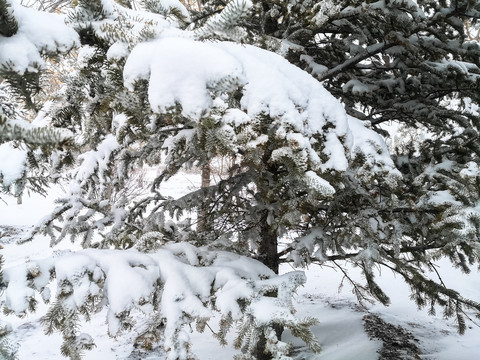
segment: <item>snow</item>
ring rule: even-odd
[[[105,186],[109,180],[103,175],[110,161],[110,158],[113,152],[119,148],[119,145],[116,138],[113,134],[108,134],[102,142],[97,147],[97,149],[88,151],[79,156],[78,158],[81,162],[80,166],[72,172],[75,172],[75,177],[80,186],[85,185],[85,183],[95,171],[98,174],[101,185]]]
[[[182,3],[178,0],[162,0],[158,3],[165,9],[167,9],[171,11],[171,9],[175,9],[179,11],[184,16],[186,21],[190,21],[190,15],[188,11]]]
[[[325,299],[321,297],[314,298],[310,294],[299,299],[302,305],[298,306],[299,312],[298,317],[312,316],[320,318],[320,324],[314,327],[314,331],[318,340],[322,347],[322,351],[318,354],[312,354],[308,355],[308,360],[348,360],[352,359],[361,360],[370,360],[378,358],[376,352],[381,346],[380,341],[370,340],[363,330],[362,312],[354,311],[347,305],[343,304],[339,301],[340,305],[337,307],[334,301]],[[295,341],[286,333],[284,341]],[[298,347],[303,344],[297,343]]]
[[[466,167],[460,171],[460,176],[463,178],[471,178],[475,179],[478,174],[480,170],[477,164],[473,162],[468,162],[466,165]]]
[[[6,65],[11,66],[13,71],[23,75],[25,71],[37,72],[36,66],[44,67],[44,62],[40,55],[43,53],[50,53],[65,52],[78,45],[79,41],[77,33],[71,28],[67,27],[65,24],[63,15],[42,12],[21,6],[16,0],[7,0],[7,3],[11,5],[14,16],[18,24],[18,29],[17,33],[10,37],[0,36],[0,65]]]
[[[20,316],[24,316],[29,308],[30,299],[35,298],[34,289],[41,293],[42,297],[46,300],[49,300],[50,291],[45,287],[49,284],[50,273],[49,273],[53,266],[53,261],[50,257],[42,260],[30,261],[9,268],[4,271],[4,278],[7,283],[12,284],[7,289],[5,293],[6,306]],[[27,287],[27,275],[32,278],[33,288]]]
[[[341,10],[341,5],[334,2],[336,1],[329,0],[325,0],[321,2],[314,5],[313,10],[315,14],[311,20],[318,26],[322,25],[333,15],[337,13]]]
[[[128,46],[126,43],[120,42],[116,42],[111,46],[107,52],[107,58],[110,60],[114,60],[121,59],[127,57],[129,53]]]
[[[342,90],[345,92],[350,92],[355,95],[363,94],[366,93],[370,93],[374,91],[378,88],[378,85],[372,86],[374,85],[368,85],[363,83],[358,80],[349,80],[344,86],[343,84]]]
[[[310,185],[313,190],[318,191],[318,192],[327,196],[331,196],[335,193],[335,189],[326,181],[317,175],[315,172],[311,171],[307,171],[305,174],[307,183]]]
[[[2,180],[3,185],[4,189],[10,187],[17,179],[21,178],[23,174],[26,169],[26,165],[27,151],[23,149],[14,146],[12,142],[8,142],[0,145],[0,180]]]
[[[87,45],[83,45],[78,51],[77,56],[77,64],[80,68],[84,68],[89,65],[88,64],[90,60],[95,54],[96,50],[95,47]],[[115,44],[111,47],[115,50],[116,47]]]
[[[27,286],[26,273],[27,273],[25,265],[20,265],[6,269],[4,272],[4,279],[11,284],[5,292],[5,305],[18,316],[23,316],[29,307],[29,299],[34,298],[35,296],[35,291]]]
[[[182,106],[184,116],[198,120],[213,104],[207,88],[214,87],[216,82],[230,74],[236,74],[241,73],[241,64],[232,56],[228,56],[213,44],[203,43],[181,38],[166,38],[156,42],[142,43],[133,50],[125,66],[124,75],[126,86],[133,90],[133,82],[140,78],[151,79],[149,86],[149,100],[153,110],[159,112],[164,112],[178,101]],[[194,63],[201,67],[193,66]]]
[[[316,76],[320,76],[328,70],[329,69],[325,66],[315,63],[313,58],[312,57],[308,55],[303,54],[299,57],[301,61],[305,61],[308,65],[308,68],[311,73]]]
[[[325,171],[330,170],[344,171],[348,164],[346,149],[352,146],[349,142],[350,136],[347,117],[340,103],[311,76],[293,65],[279,55],[252,46],[226,42],[201,42],[190,39],[187,32],[180,37],[166,37],[137,45],[128,57],[124,70],[124,83],[133,92],[135,81],[142,79],[149,80],[149,103],[155,112],[167,112],[176,105],[180,105],[184,116],[196,122],[212,111],[214,104],[212,94],[232,91],[242,86],[241,109],[236,109],[232,118],[232,112],[226,114],[225,122],[235,125],[247,123],[247,116],[251,119],[265,114],[278,124],[277,137],[287,136],[291,133],[298,133],[306,139],[305,150],[315,170]],[[308,140],[313,135],[326,137],[324,152],[328,159],[324,164]],[[239,116],[239,110],[246,114]],[[325,127],[329,123],[333,127]]]
[[[222,119],[224,123],[229,124],[230,124],[236,127],[240,127],[242,125],[248,124],[251,120],[251,118],[244,112],[238,109],[227,109]]]
[[[109,307],[107,315],[109,330],[109,334],[116,335],[121,329],[121,324],[116,315],[130,310],[142,299],[146,299],[151,295],[153,285],[158,277],[159,271],[158,265],[149,257],[145,255],[130,251],[108,251],[86,250],[84,254],[79,254],[89,257],[88,262],[98,265],[97,271],[98,281],[105,277],[105,286]],[[90,269],[90,273],[95,273],[94,269]]]
[[[353,141],[351,147],[351,158],[354,159],[358,155],[365,157],[365,163],[359,171],[358,169],[358,175],[361,176],[365,175],[369,176],[380,171],[385,173],[392,183],[397,179],[401,178],[401,174],[396,168],[390,156],[390,153],[384,140],[379,134],[372,130],[367,128],[365,123],[360,120],[350,116],[348,116],[348,125],[351,131]]]
[[[445,191],[438,191],[434,192],[428,196],[426,203],[430,204],[439,205],[445,204],[462,206],[461,202],[456,200],[452,194],[447,190],[443,190]]]

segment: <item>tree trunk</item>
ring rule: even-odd
[[[275,272],[277,275],[279,271],[278,242],[276,231],[267,223],[267,218],[265,215],[265,219],[262,222],[260,229],[260,239],[258,260]],[[272,359],[272,355],[269,353],[265,353],[266,339],[262,333],[256,347],[255,356],[257,360],[268,360]],[[276,333],[278,339],[280,340],[283,332],[283,326],[274,323],[272,326]],[[277,297],[277,291],[273,291],[265,296]]]
[[[201,187],[204,188],[210,186],[211,180],[211,168],[210,163],[207,163],[202,167],[201,172]],[[198,216],[197,229],[198,233],[206,230],[206,223],[205,221],[207,214],[208,209],[202,204],[198,212]]]
[[[267,223],[266,216],[262,223],[260,229],[260,242],[258,251],[259,255],[258,257],[261,262],[272,270],[278,275],[279,269],[278,246],[278,241],[276,231],[272,229],[270,225]]]

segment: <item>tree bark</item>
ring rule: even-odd
[[[279,273],[278,239],[276,232],[267,222],[267,216],[265,216],[260,227],[260,242],[258,252],[258,259],[277,274]],[[273,356],[269,353],[265,353],[266,337],[262,333],[256,347],[255,356],[257,360],[271,360]],[[271,324],[276,333],[278,339],[280,340],[283,332],[283,326],[276,324]],[[266,296],[277,297],[279,292],[275,291],[266,294]]]
[[[211,167],[209,162],[204,165],[203,166],[201,170],[201,187],[204,188],[210,186],[211,182]],[[201,232],[206,230],[206,221],[205,221],[207,214],[208,209],[202,204],[199,210],[198,209],[198,213],[197,232]]]
[[[258,252],[258,257],[261,262],[272,270],[278,275],[279,269],[278,246],[278,241],[276,233],[267,222],[266,217],[262,222],[260,229],[260,242]]]

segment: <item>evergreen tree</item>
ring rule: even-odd
[[[194,39],[205,39],[206,32],[186,32],[180,29],[186,25],[181,6],[169,7],[167,18],[179,16],[178,20],[166,20],[164,7],[145,6],[160,14],[134,11],[112,2],[80,1],[71,17],[72,25],[78,33],[83,46],[78,53],[79,68],[68,80],[63,99],[48,111],[54,125],[67,128],[75,134],[75,152],[57,156],[55,166],[61,167],[71,160],[77,165],[65,175],[71,179],[70,194],[59,202],[60,206],[33,232],[44,231],[51,235],[53,245],[68,234],[74,239],[81,236],[83,247],[135,247],[155,257],[162,265],[166,247],[162,246],[163,253],[155,254],[164,242],[193,241],[194,233],[187,220],[176,224],[167,219],[167,203],[174,212],[177,204],[168,204],[158,191],[134,204],[118,196],[133,169],[143,164],[160,165],[162,157],[167,153],[167,168],[154,183],[155,187],[182,168],[186,161],[200,165],[219,153],[214,147],[208,152],[212,139],[205,136],[209,128],[220,135],[217,121],[241,125],[247,119],[235,97],[245,80],[236,65],[221,64],[235,60],[228,51],[245,52],[241,46],[226,43],[223,49]],[[59,331],[63,336],[62,354],[74,359],[93,346],[93,339],[77,329],[80,314],[88,318],[95,309],[109,305],[109,333],[113,336],[133,326],[130,313],[137,310],[150,312],[152,322],[145,331],[145,336],[159,340],[172,359],[186,359],[192,357],[187,335],[181,328],[195,320],[201,330],[212,309],[221,313],[222,321],[218,338],[222,342],[235,321],[242,329],[234,346],[242,349],[242,358],[251,358],[258,350],[259,337],[265,339],[260,348],[280,359],[287,355],[289,347],[280,341],[274,329],[277,323],[291,330],[317,352],[318,346],[308,327],[316,322],[312,319],[299,320],[294,317],[291,301],[292,294],[305,280],[303,274],[295,273],[277,278],[272,270],[253,262],[250,270],[241,259],[235,280],[241,288],[222,296],[223,287],[232,284],[221,279],[222,267],[212,259],[225,257],[212,251],[205,253],[180,244],[171,250],[180,263],[184,263],[183,254],[187,255],[190,277],[198,266],[200,273],[211,279],[201,288],[189,283],[179,290],[172,288],[184,275],[173,273],[171,282],[158,274],[142,294],[132,293],[127,301],[106,296],[114,291],[106,287],[116,275],[108,272],[109,265],[100,263],[96,255],[89,253],[67,256],[69,266],[78,260],[82,266],[74,270],[85,275],[80,280],[61,273],[64,258],[27,267],[19,278],[13,278],[14,273],[6,272],[6,309],[19,315],[35,308],[34,291],[40,292],[45,301],[49,299],[45,274],[55,272],[59,286],[56,301],[43,319],[48,333]],[[155,106],[151,88],[162,82],[151,82],[136,73],[150,57],[131,57],[144,51],[157,51],[174,56],[166,59],[166,73],[186,73],[186,81],[197,79],[198,98],[191,96],[188,84],[171,83],[172,88],[160,95],[169,97],[169,91],[182,98],[178,104],[167,99],[166,109]],[[278,120],[275,127],[287,126],[289,132],[302,127],[300,113],[294,106],[306,107],[302,99],[291,101],[286,90],[282,90],[288,109],[297,113],[291,124],[286,116]],[[184,150],[175,142],[189,133],[202,144],[197,159],[178,159],[178,153],[196,151],[192,146]],[[196,62],[183,64],[177,50],[190,52],[189,45],[202,52],[199,76]],[[309,182],[301,185],[311,187],[321,195],[332,191],[328,183],[311,171]],[[324,119],[342,136],[347,118],[337,103],[333,108],[340,112],[339,128],[334,117]],[[316,92],[329,96],[314,80],[307,76],[303,89],[307,97]],[[258,55],[269,60],[269,52],[249,48],[242,61],[247,65]],[[300,79],[304,74],[275,55],[273,59],[285,71],[292,69]],[[328,130],[330,138],[342,159],[344,149],[334,130]],[[27,285],[20,301],[9,289],[15,282]],[[237,11],[245,12],[247,5],[242,2],[235,2],[225,11],[231,16]],[[309,153],[300,154],[304,161],[320,165],[312,145]],[[261,127],[242,141],[262,141]],[[255,78],[254,67],[250,65],[251,81],[257,86],[268,85]],[[266,99],[273,115],[279,112],[273,101]],[[212,53],[220,56],[213,66],[207,63]],[[139,267],[148,266],[150,256],[142,256]],[[310,111],[321,112],[321,104],[311,104]],[[100,243],[93,235],[97,230],[105,236]],[[88,293],[82,293],[82,283],[90,283]],[[261,312],[266,306],[272,310],[267,318]],[[56,220],[61,222],[61,233],[56,235]],[[307,130],[321,135],[317,126]],[[181,48],[169,50],[177,41]],[[285,133],[279,144],[288,142]],[[297,141],[309,142],[300,134]],[[296,91],[290,82],[288,91]],[[127,252],[128,263],[134,261]],[[171,151],[165,149],[173,141]],[[24,281],[34,277],[40,281]],[[230,98],[233,108],[227,106]],[[330,166],[337,166],[335,159]]]
[[[401,144],[391,149],[393,158],[402,178],[393,187],[383,178],[369,174],[372,165],[360,154],[352,156],[351,171],[345,173],[342,180],[344,186],[319,214],[314,212],[302,236],[279,254],[298,263],[333,261],[346,258],[363,269],[367,281],[365,285],[351,281],[359,299],[364,299],[366,290],[383,303],[388,303],[388,298],[375,283],[371,266],[376,263],[398,272],[412,288],[412,297],[420,307],[427,306],[434,312],[436,304],[443,305],[445,315],[457,315],[460,333],[465,330],[463,306],[478,309],[478,303],[466,300],[445,286],[440,277],[434,281],[427,277],[425,270],[434,271],[436,260],[445,256],[464,271],[469,272],[472,265],[478,264],[478,193],[476,189],[478,161],[478,136],[479,44],[472,40],[470,29],[477,27],[480,5],[478,1],[445,2],[441,1],[325,1],[255,1],[250,14],[241,24],[254,35],[249,41],[280,54],[310,73],[344,104],[347,113],[371,124],[373,130],[387,137],[391,121],[407,131],[421,127],[426,134],[426,140],[413,144]],[[221,2],[207,1],[193,20],[201,23],[215,14]]]
[[[433,313],[435,304],[443,305],[446,315],[457,315],[460,333],[464,331],[463,306],[479,310],[478,304],[445,287],[440,277],[433,282],[426,274],[426,269],[433,270],[435,259],[446,256],[457,266],[469,273],[471,265],[478,264],[478,193],[475,186],[478,166],[478,112],[474,109],[478,103],[479,45],[467,38],[465,23],[475,26],[478,16],[479,2],[396,1],[372,2],[255,1],[249,12],[240,16],[227,15],[223,2],[209,1],[203,3],[201,12],[193,14],[192,20],[198,34],[210,33],[216,39],[226,39],[229,32],[235,41],[240,27],[245,29],[241,41],[253,43],[280,54],[312,74],[333,94],[341,99],[348,113],[371,124],[372,130],[388,136],[386,123],[395,121],[405,128],[423,127],[429,139],[413,146],[399,146],[391,151],[397,172],[391,172],[389,163],[375,155],[375,148],[382,153],[380,140],[369,149],[355,138],[351,147],[349,168],[336,179],[335,195],[328,199],[311,199],[311,193],[293,186],[301,183],[284,157],[279,173],[269,162],[269,154],[257,153],[254,159],[263,159],[264,171],[255,163],[242,163],[247,157],[242,154],[238,169],[254,169],[255,175],[270,174],[270,182],[249,176],[256,188],[245,192],[253,197],[238,196],[243,190],[233,176],[206,190],[166,204],[178,210],[198,207],[198,202],[212,199],[210,212],[209,243],[226,234],[244,237],[271,268],[276,269],[279,260],[293,261],[298,265],[320,262],[346,259],[361,267],[365,273],[366,285],[351,281],[360,300],[368,298],[367,292],[386,305],[390,301],[374,281],[372,266],[381,265],[398,272],[411,287],[413,298],[420,307],[428,305]],[[288,248],[277,254],[277,239],[292,232],[297,235]],[[252,204],[268,207],[262,219]],[[283,170],[292,178],[283,183],[281,175]],[[222,201],[229,192],[225,189],[233,189],[228,200]],[[356,122],[352,119],[349,126],[354,130]],[[223,144],[222,140],[215,139],[212,144]],[[258,231],[258,223],[267,228]],[[261,183],[268,185],[263,193]]]

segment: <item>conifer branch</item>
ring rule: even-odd
[[[11,5],[5,0],[0,0],[0,36],[10,37],[16,34],[18,30],[18,24],[15,18],[12,13]]]

